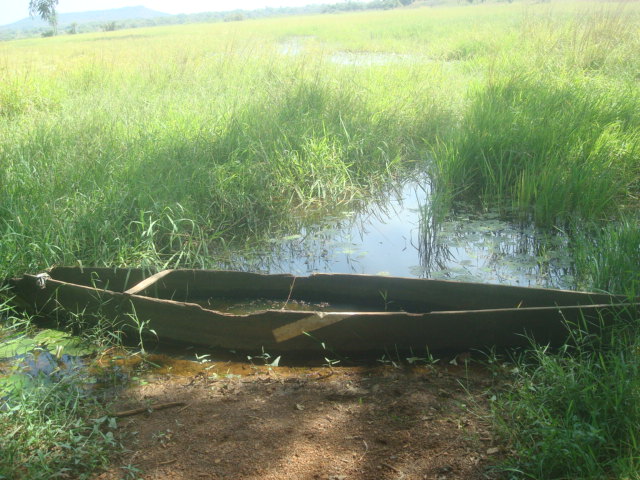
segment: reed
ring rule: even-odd
[[[569,78],[558,80],[512,77],[494,79],[471,94],[471,101],[460,128],[453,138],[437,147],[434,177],[443,189],[454,188],[460,191],[461,197],[486,206],[499,204],[508,211],[514,211],[522,216],[531,216],[539,224],[546,226],[561,224],[572,218],[599,220],[636,204],[638,169],[638,159],[640,152],[639,120],[636,107],[638,94],[614,82],[610,85],[583,79]]]
[[[270,224],[286,225],[292,210],[310,212],[318,205],[341,203],[362,195],[377,184],[382,184],[399,166],[398,159],[407,147],[384,140],[397,129],[392,116],[375,118],[368,106],[323,81],[295,78],[252,99],[246,96],[229,99],[237,104],[212,112],[202,104],[197,116],[173,111],[169,113],[149,112],[153,125],[130,118],[122,119],[130,105],[111,105],[104,112],[87,112],[77,115],[45,115],[39,122],[13,129],[13,142],[4,145],[6,199],[0,215],[5,235],[13,240],[2,245],[2,257],[14,259],[6,264],[18,270],[38,268],[57,263],[136,263],[136,256],[182,253],[185,261],[187,252],[177,245],[212,243],[224,232],[229,237],[256,233]]]
[[[580,272],[582,285],[610,292],[615,292],[626,295],[632,299],[640,296],[640,272],[636,266],[640,264],[640,229],[636,218],[623,218],[616,222],[603,226],[582,226],[574,237],[574,244],[573,249],[577,272]]]

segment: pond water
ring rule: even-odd
[[[349,66],[358,66],[362,67],[387,65],[401,63],[412,63],[429,61],[428,58],[413,54],[404,54],[392,52],[345,51],[337,51],[332,53],[327,57],[330,62],[340,65]],[[278,44],[277,50],[281,55],[288,56],[297,56],[305,52],[305,43],[316,39],[312,36],[298,36],[287,38]]]
[[[386,192],[381,197],[357,210],[326,217],[321,221],[303,226],[278,238],[272,238],[268,246],[249,255],[236,256],[227,267],[269,273],[287,273],[305,275],[316,272],[370,274],[441,279],[562,288],[574,288],[574,280],[571,274],[571,261],[567,253],[567,237],[560,232],[543,232],[530,225],[502,220],[497,213],[475,214],[458,212],[439,222],[431,213],[429,182],[426,178],[407,182]]]
[[[312,40],[316,37],[310,36],[296,36],[294,37],[290,37],[286,39],[278,44],[278,52],[282,55],[290,55],[294,56],[302,53],[304,49],[304,43],[309,40]]]
[[[341,65],[366,66],[377,66],[386,65],[404,62],[409,62],[414,63],[421,59],[415,55],[384,52],[352,52],[340,51],[333,54],[329,57],[331,62]]]

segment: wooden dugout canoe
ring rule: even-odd
[[[635,315],[639,303],[627,304],[623,298],[593,293],[424,279],[414,279],[364,275],[320,274],[304,277],[207,270],[166,270],[154,274],[137,269],[83,268],[57,267],[46,273],[8,280],[18,303],[42,315],[52,315],[67,312],[99,313],[131,325],[133,314],[155,332],[161,343],[175,342],[197,346],[229,349],[248,352],[295,353],[325,352],[325,348],[337,353],[378,352],[388,350],[423,352],[489,347],[527,346],[532,338],[541,343],[562,344],[568,337],[566,322],[609,319],[616,315]],[[224,312],[209,305],[217,298],[237,299],[264,298],[281,300],[283,307],[237,314]],[[338,311],[317,311],[313,302],[327,302],[336,306]]]

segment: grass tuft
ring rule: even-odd
[[[594,337],[575,327],[573,332],[576,345],[563,347],[558,351],[551,351],[548,347],[535,346],[518,360],[514,369],[512,382],[507,392],[499,396],[494,407],[500,433],[509,443],[515,454],[501,468],[516,478],[574,479],[631,478],[637,474],[638,462],[638,426],[640,422],[640,362],[637,355],[639,346],[636,327],[618,326],[602,336]]]
[[[87,388],[83,380],[66,376],[64,380],[54,382],[46,376],[30,377],[17,372],[8,380],[15,379],[13,383],[4,381],[2,410],[0,414],[0,442],[4,448],[0,461],[0,478],[22,479],[79,478],[90,478],[96,470],[106,466],[111,455],[121,449],[113,434],[116,427],[115,421],[103,415],[104,407]]]

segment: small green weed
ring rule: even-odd
[[[65,376],[53,381],[46,376],[26,377],[22,374],[23,382],[14,382],[2,390],[2,409],[0,413],[0,442],[3,446],[3,454],[0,458],[0,478],[15,479],[49,479],[65,475],[77,478],[89,478],[95,471],[107,465],[110,457],[121,448],[114,435],[116,425],[115,420],[102,415],[104,407],[87,387],[84,379]]]
[[[92,370],[80,361],[63,360],[66,355],[87,355],[118,342],[120,336],[108,334],[104,324],[97,328],[85,328],[85,338],[72,337],[64,332],[53,330],[35,330],[30,317],[17,312],[9,305],[9,299],[6,295],[0,302],[0,314],[2,318],[2,334],[10,336],[10,341],[4,343],[4,354],[19,356],[2,360],[7,370],[0,381],[0,443],[2,450],[0,457],[0,478],[20,480],[33,480],[55,478],[90,478],[98,470],[106,466],[111,458],[121,447],[116,436],[117,425],[115,419],[105,416],[105,396],[97,390],[96,383],[116,387],[121,386],[124,379],[112,370],[99,367]],[[90,325],[87,319],[75,314],[73,328]],[[52,363],[46,368],[42,367],[43,360]],[[27,360],[38,357],[39,362]]]
[[[262,353],[258,355],[247,355],[247,359],[253,364],[254,359],[262,361],[265,366],[270,367],[278,367],[281,360],[281,356],[274,357],[273,359],[272,355],[265,351],[263,346]]]

